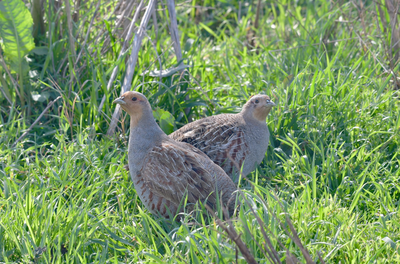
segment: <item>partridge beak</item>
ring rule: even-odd
[[[116,99],[112,102],[115,104],[125,105],[126,103],[123,99],[125,98],[122,97],[120,97]]]
[[[272,101],[270,100],[266,102],[268,103],[264,106],[269,107],[273,107],[277,105]]]

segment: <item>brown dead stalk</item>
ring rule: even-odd
[[[227,220],[228,224],[228,226],[225,225],[218,217],[210,207],[206,204],[205,203],[205,207],[209,212],[211,214],[215,217],[215,220],[220,227],[226,232],[231,239],[237,246],[245,259],[248,263],[254,264],[258,263],[256,261],[244,243],[240,238],[240,234],[238,234],[233,225],[230,219]],[[224,208],[225,210],[226,212],[226,208]]]

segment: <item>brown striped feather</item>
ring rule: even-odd
[[[177,205],[181,203],[181,201],[186,194],[188,195],[188,203],[195,203],[199,200],[203,200],[208,199],[208,203],[215,204],[216,198],[214,193],[215,189],[215,183],[213,178],[209,172],[203,168],[203,165],[198,157],[199,155],[177,145],[167,142],[163,142],[162,144],[153,148],[149,153],[145,159],[145,164],[140,172],[144,179],[146,184],[151,190],[155,194]],[[160,212],[162,208],[160,199],[156,205],[155,209]]]

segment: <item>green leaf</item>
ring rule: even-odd
[[[398,247],[395,242],[388,237],[386,237],[382,239],[384,242],[392,247],[392,249],[396,250]]]
[[[157,110],[153,110],[153,115],[154,117],[158,122],[162,130],[167,134],[168,134],[172,133],[174,129],[174,125],[175,119],[171,113],[162,109],[155,109]]]
[[[0,36],[2,40],[1,45],[4,52],[4,55],[10,63],[11,68],[16,71],[19,71],[14,67],[19,67],[21,63],[22,58],[35,47],[33,40],[32,33],[33,21],[30,13],[22,0],[5,0],[0,2]]]
[[[190,38],[188,39],[187,40],[184,46],[184,51],[188,51],[190,50],[192,46],[195,41],[196,40],[194,40]]]
[[[37,47],[33,49],[32,52],[33,53],[37,55],[47,55],[48,53],[48,49],[49,51],[48,47]]]

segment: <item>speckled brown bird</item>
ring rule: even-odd
[[[212,208],[216,209],[216,190],[219,195],[222,191],[222,201],[225,206],[233,196],[237,188],[234,183],[219,166],[214,163],[202,152],[189,144],[182,142],[177,142],[166,135],[157,124],[153,117],[151,106],[145,96],[138,92],[128,91],[114,101],[122,107],[130,116],[130,130],[128,155],[130,174],[139,197],[148,210],[154,214],[158,214],[166,218],[183,210],[178,210],[179,205],[187,195],[187,210],[191,210],[197,201],[205,202]],[[234,207],[234,200],[229,205],[229,210],[232,214]]]
[[[235,114],[223,114],[207,117],[193,122],[186,125],[169,135],[169,137],[177,141],[189,143],[203,152],[213,161],[223,169],[234,181],[238,181],[238,174],[235,163],[242,169],[242,175],[245,176],[252,172],[255,168],[263,159],[267,150],[270,134],[266,123],[266,119],[272,108],[275,105],[268,96],[259,94],[251,97],[243,107],[242,112]]]

